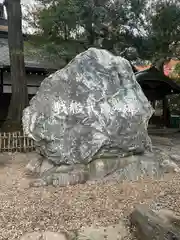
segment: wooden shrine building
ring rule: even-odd
[[[24,38],[25,60],[25,65],[27,76],[28,94],[30,95],[34,95],[37,91],[37,90],[45,75],[56,70],[56,67],[54,67],[54,64],[50,64],[47,60],[42,60],[42,58],[31,49],[27,51],[26,43],[28,43],[28,36],[23,34]],[[3,94],[7,94],[11,93],[11,89],[10,68],[9,49],[8,44],[8,26],[7,19],[5,19],[4,14],[4,8],[2,4],[0,2],[0,93]]]
[[[168,100],[167,96],[169,95],[176,94],[180,94],[180,85],[165,75],[154,67],[150,67],[150,68],[139,72],[135,72],[135,74],[136,78],[148,100],[152,102],[153,107],[156,100],[162,100],[163,104],[163,117],[164,125],[169,128],[170,122],[170,112],[168,104]]]
[[[10,74],[10,61],[9,57],[8,36],[8,23],[6,17],[5,19],[4,7],[2,3],[0,3],[0,122],[4,121],[6,117],[8,108],[10,101],[12,91],[11,88],[12,86]],[[34,95],[35,95],[42,81],[46,75],[55,71],[61,66],[57,65],[55,61],[54,62],[50,61],[46,58],[47,56],[42,57],[36,50],[38,49],[32,48],[32,44],[29,44],[29,36],[24,34],[24,48],[25,66],[27,82],[28,94],[30,99]]]

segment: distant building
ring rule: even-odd
[[[25,66],[27,75],[25,76],[27,77],[28,93],[30,95],[34,95],[37,91],[37,90],[45,76],[49,73],[56,71],[59,68],[52,63],[50,61],[44,60],[40,57],[39,58],[34,49],[31,50],[33,51],[25,51],[27,50],[26,43],[28,43],[28,36],[24,36],[25,60]],[[8,23],[6,18],[5,20],[4,8],[3,4],[0,3],[0,93],[3,94],[7,94],[11,93],[11,89],[10,66],[9,54],[8,39]],[[34,52],[31,55],[30,52]]]
[[[4,13],[4,7],[2,3],[0,3],[0,121],[3,121],[6,117],[12,91],[12,85],[10,71],[9,49],[8,44],[8,23]],[[47,60],[42,60],[42,58],[36,54],[36,49],[29,49],[32,48],[30,44],[28,45],[28,36],[24,35],[25,62],[25,66],[27,82],[28,94],[30,99],[37,91],[39,87],[45,76],[57,70],[60,67],[55,66],[55,64]],[[29,47],[27,52],[27,45]]]
[[[180,60],[171,59],[168,63],[164,65],[164,73],[167,77],[168,76],[171,74],[175,67],[177,63],[180,63]],[[137,70],[140,71],[148,69],[152,66],[148,64],[149,65],[134,65]]]

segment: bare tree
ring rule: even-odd
[[[19,127],[21,126],[21,121],[23,109],[27,106],[28,100],[27,86],[25,69],[24,56],[24,49],[22,29],[22,18],[21,5],[20,0],[4,0],[4,4],[6,7],[8,19],[8,41],[9,45],[10,67],[11,73],[12,91],[12,95],[7,118],[7,122]]]

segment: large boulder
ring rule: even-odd
[[[129,152],[137,152],[139,153],[151,148],[151,141],[147,133],[148,122],[153,113],[153,109],[145,96],[136,80],[130,64],[126,59],[115,56],[105,50],[91,48],[86,51],[78,55],[64,68],[47,77],[42,83],[37,93],[30,102],[30,105],[24,110],[23,117],[23,125],[24,131],[30,138],[34,139],[38,149],[45,157],[56,165],[67,164],[87,164],[92,161],[94,155],[104,148],[109,149],[118,149],[119,155],[123,156]]]

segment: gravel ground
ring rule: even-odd
[[[143,203],[152,204],[153,207],[166,207],[180,213],[180,176],[176,175],[166,175],[164,181],[155,181],[148,179],[135,182],[111,183],[88,184],[73,186],[62,188],[47,187],[43,188],[29,188],[29,180],[25,174],[24,169],[27,162],[26,154],[17,154],[12,158],[7,155],[0,155],[0,224],[1,228],[0,233],[0,240],[7,240],[19,239],[22,234],[33,231],[42,230],[47,230],[54,231],[79,229],[83,226],[89,226],[92,224],[98,226],[105,226],[118,223],[123,215],[128,216],[131,212],[136,204]],[[153,203],[158,196],[158,200],[159,204]]]

